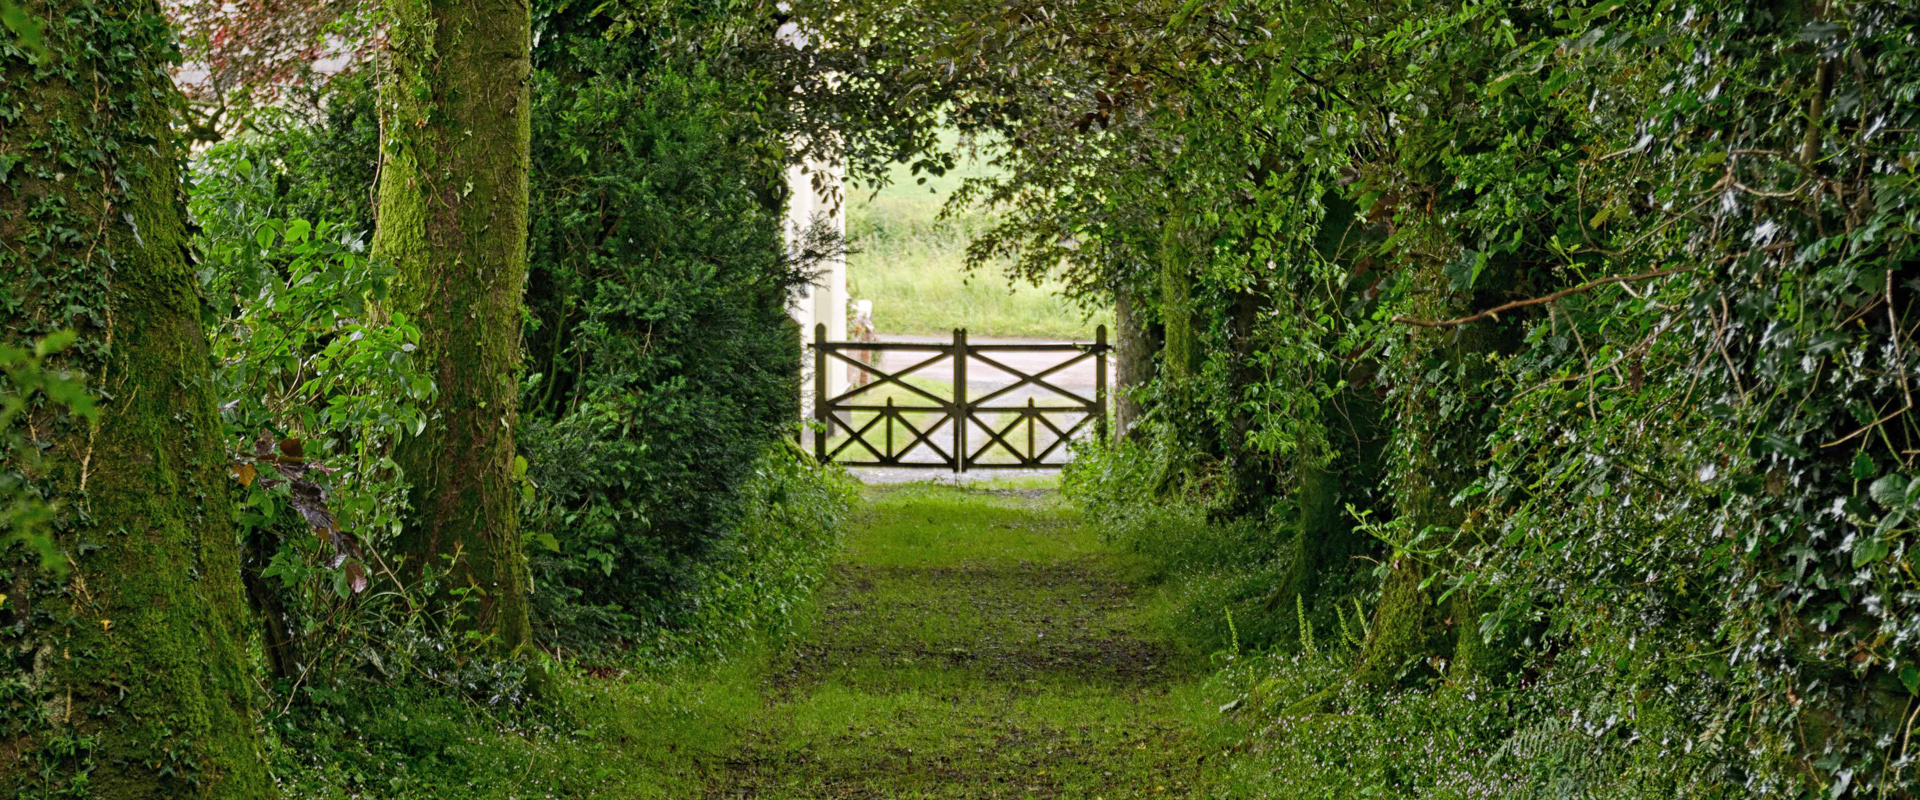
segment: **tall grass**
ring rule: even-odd
[[[1058,285],[1012,284],[996,263],[969,274],[964,253],[969,242],[992,225],[992,217],[977,212],[943,220],[938,215],[946,199],[965,177],[984,174],[991,168],[973,161],[944,176],[927,178],[923,184],[904,167],[897,167],[891,184],[877,194],[855,187],[848,197],[848,234],[857,251],[848,260],[849,294],[853,300],[873,300],[876,329],[881,334],[945,334],[956,328],[966,328],[971,335],[1091,340],[1096,324],[1111,324],[1111,311],[1102,308],[1090,313],[1058,295]]]

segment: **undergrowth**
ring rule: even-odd
[[[286,796],[304,798],[379,798],[684,797],[697,790],[702,752],[719,753],[728,743],[727,726],[758,707],[757,688],[770,656],[799,633],[854,497],[850,482],[839,469],[815,467],[785,445],[762,457],[745,493],[746,519],[700,566],[699,592],[682,598],[682,605],[697,610],[666,623],[633,620],[629,650],[617,658],[601,653],[589,663],[561,650],[542,659],[552,688],[538,700],[515,702],[496,693],[451,690],[416,662],[396,663],[392,654],[337,691],[293,697],[276,690],[267,716],[271,766]],[[472,670],[506,667],[475,659]]]
[[[1664,693],[1618,691],[1579,673],[1531,673],[1518,682],[1496,686],[1473,679],[1449,679],[1445,663],[1420,665],[1409,673],[1431,677],[1385,691],[1351,682],[1380,593],[1370,584],[1332,586],[1313,612],[1299,596],[1277,597],[1294,544],[1290,531],[1262,520],[1287,517],[1283,506],[1263,517],[1211,515],[1206,491],[1162,487],[1155,457],[1139,444],[1081,448],[1062,485],[1108,541],[1136,555],[1143,575],[1154,587],[1149,618],[1166,627],[1166,636],[1211,658],[1215,670],[1209,685],[1240,739],[1227,748],[1235,754],[1212,763],[1220,770],[1218,796],[1241,798],[1713,798],[1738,796],[1741,777],[1719,766],[1732,743],[1719,731],[1685,723],[1718,713],[1699,704],[1713,676],[1696,675],[1693,689]]]
[[[1295,543],[1277,521],[1286,518],[1284,506],[1257,517],[1220,517],[1212,513],[1203,494],[1197,491],[1174,492],[1143,502],[1143,488],[1158,484],[1161,459],[1138,445],[1103,447],[1082,443],[1065,473],[1061,489],[1094,520],[1102,536],[1114,546],[1140,555],[1145,578],[1159,587],[1152,601],[1161,606],[1160,617],[1180,641],[1206,655],[1240,648],[1257,651],[1287,647],[1295,641],[1303,618],[1321,631],[1334,631],[1352,616],[1349,598],[1340,595],[1311,614],[1296,613],[1297,596],[1280,592]]]

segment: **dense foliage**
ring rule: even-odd
[[[281,21],[266,6],[245,9],[271,43],[203,14],[187,47],[217,68],[191,111],[160,90],[96,108],[146,125],[175,112],[207,146],[192,153],[173,219],[190,233],[175,248],[164,220],[107,227],[115,248],[162,241],[167,255],[189,258],[202,295],[177,294],[205,334],[141,342],[189,359],[210,340],[211,377],[207,450],[187,464],[232,496],[240,559],[229,577],[251,607],[258,661],[218,660],[211,668],[256,671],[274,775],[292,796],[434,796],[496,782],[516,768],[488,752],[449,753],[450,742],[533,731],[526,746],[552,746],[562,718],[550,675],[570,675],[584,653],[595,670],[724,657],[785,635],[813,592],[851,496],[847,484],[791,447],[798,355],[785,302],[808,268],[781,244],[787,143],[763,120],[785,112],[742,85],[765,85],[756,65],[778,56],[770,26],[749,7],[704,17],[690,9],[652,9],[698,46],[629,33],[627,11],[541,9],[545,33],[535,85],[537,179],[526,344],[538,366],[503,378],[526,393],[515,471],[544,655],[505,657],[472,622],[482,598],[455,578],[460,564],[403,565],[411,479],[395,450],[444,414],[442,389],[420,366],[421,326],[395,307],[396,265],[370,253],[382,145],[373,73],[309,76],[298,66],[318,52],[299,43],[315,29],[356,54],[380,49],[382,36],[341,12],[293,3]],[[76,462],[46,452],[51,437],[100,428],[95,400],[121,414],[129,384],[93,385],[88,369],[116,349],[57,329],[62,319],[111,328],[113,305],[92,302],[51,309],[67,316],[14,320],[0,358],[0,456],[9,580],[0,584],[12,669],[1,681],[8,751],[32,758],[4,771],[6,797],[86,792],[99,755],[121,746],[80,726],[47,726],[45,647],[31,637],[60,610],[39,595],[86,594],[86,584],[60,585],[76,553],[52,532],[72,530],[76,506],[48,491],[44,474],[72,474]],[[41,161],[83,165],[82,154],[22,140],[0,153],[9,202],[21,198],[21,180],[74,183]],[[137,70],[173,51],[163,19],[149,14],[103,23],[142,48]],[[92,127],[96,159],[112,168],[124,146],[171,164],[172,144],[115,140],[119,126]],[[59,261],[18,275],[83,298],[112,282],[99,275],[72,281]],[[38,249],[59,255],[115,256],[76,229]],[[203,787],[191,746],[179,746],[162,774]],[[43,74],[112,81],[92,60],[66,59]],[[74,628],[145,644],[147,631],[86,619]],[[66,221],[63,194],[36,207],[37,220]],[[7,222],[8,266],[26,265],[15,234]],[[130,397],[185,398],[188,394],[134,387]],[[119,176],[120,191],[158,174],[152,170]],[[9,71],[31,56],[7,45]],[[189,580],[155,566],[151,580]],[[246,735],[206,743],[251,745]],[[104,167],[86,186],[116,178]],[[139,85],[166,79],[149,69]]]
[[[758,104],[751,75],[715,75],[694,60],[660,53],[643,41],[559,32],[545,44],[536,85],[532,255],[527,340],[530,365],[523,406],[530,422],[524,440],[537,493],[527,508],[529,533],[544,547],[534,566],[548,592],[543,622],[573,648],[630,636],[633,618],[648,626],[672,626],[693,613],[703,561],[728,547],[752,494],[745,491],[756,463],[737,454],[760,453],[792,435],[799,377],[798,334],[785,313],[788,297],[807,277],[785,251],[781,227],[784,187],[780,144],[745,116]],[[563,11],[548,23],[557,30],[584,23]]]
[[[926,117],[992,136],[1007,177],[976,182],[971,197],[1007,212],[980,255],[1017,252],[1024,273],[1059,275],[1089,294],[1135,301],[1164,332],[1139,445],[1082,469],[1090,497],[1150,491],[1186,497],[1234,537],[1250,523],[1274,539],[1247,551],[1252,564],[1283,546],[1297,563],[1266,582],[1265,613],[1336,625],[1345,585],[1367,585],[1369,632],[1337,684],[1274,707],[1297,715],[1352,702],[1338,685],[1540,687],[1489,740],[1544,726],[1664,768],[1640,795],[1898,796],[1916,779],[1906,745],[1920,694],[1907,491],[1914,475],[1913,350],[1916,15],[1897,3],[1119,3],[1062,8],[1027,4],[909,9],[876,2],[847,36],[898,48],[864,79],[916,83],[948,103]],[[1543,687],[1585,686],[1586,704]],[[1466,793],[1502,797],[1496,781]]]

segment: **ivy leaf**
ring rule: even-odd
[[[16,45],[38,61],[44,62],[50,59],[50,53],[45,46],[43,32],[38,21],[26,12],[24,8],[12,0],[0,0],[0,23],[13,32]]]
[[[1886,507],[1895,507],[1903,502],[1907,485],[1907,479],[1903,476],[1896,474],[1891,474],[1882,477],[1874,482],[1869,489],[1869,495],[1876,502]]]
[[[1889,551],[1889,546],[1883,538],[1878,536],[1867,536],[1862,538],[1854,544],[1852,556],[1852,565],[1856,568],[1862,567],[1880,560],[1886,556]]]
[[[1480,251],[1467,250],[1462,253],[1460,258],[1444,266],[1442,272],[1452,281],[1452,288],[1458,291],[1471,290],[1485,266],[1488,258],[1487,253]]]
[[[1852,477],[1857,480],[1862,480],[1872,477],[1876,470],[1873,459],[1863,449],[1857,452],[1852,464]]]
[[[1920,694],[1920,670],[1913,665],[1906,665],[1899,670],[1899,678],[1910,694]]]

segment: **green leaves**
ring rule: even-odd
[[[1869,488],[1869,495],[1874,501],[1887,508],[1902,507],[1910,503],[1909,481],[1905,476],[1897,474],[1889,474],[1873,482]]]
[[[13,33],[14,39],[13,44],[37,61],[46,62],[52,58],[45,44],[44,33],[39,21],[28,15],[23,7],[15,0],[0,0],[0,24]],[[4,169],[0,169],[0,180],[4,180]]]
[[[1878,535],[1866,535],[1853,544],[1851,564],[1855,568],[1863,567],[1878,561],[1886,556],[1890,550],[1890,545],[1884,538]]]
[[[44,358],[50,355],[64,351],[78,339],[78,332],[68,329],[49,334],[34,345],[34,354],[36,358]]]
[[[1451,288],[1457,291],[1471,291],[1488,263],[1489,253],[1466,248],[1458,258],[1448,262],[1442,273],[1449,279]]]

